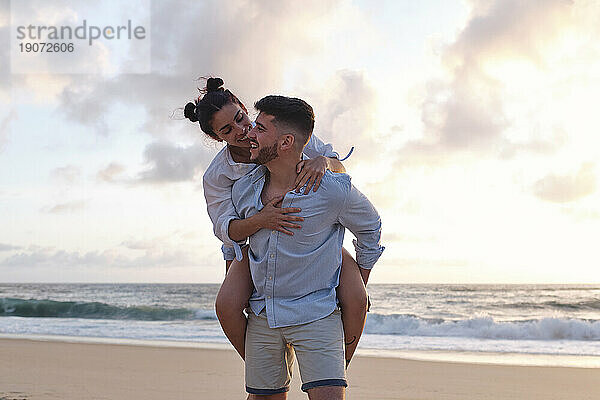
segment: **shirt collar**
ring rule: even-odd
[[[258,167],[254,169],[251,173],[251,181],[254,185],[256,183],[261,179],[265,177],[265,176],[268,171],[267,167],[263,165],[259,165]]]

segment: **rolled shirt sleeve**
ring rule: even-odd
[[[381,218],[368,198],[352,185],[350,185],[350,189],[343,204],[338,217],[340,224],[350,230],[356,238],[353,242],[356,252],[356,261],[361,268],[368,269],[372,269],[374,265],[384,251],[385,247],[380,245],[381,233]]]
[[[236,257],[235,249],[233,247],[225,246],[224,243],[221,247],[221,248],[223,255],[223,259],[226,261],[231,261],[235,259]]]
[[[220,231],[223,236],[223,247],[227,249],[232,248],[235,255],[235,259],[241,261],[243,257],[242,253],[241,248],[246,242],[246,240],[239,241],[235,241],[230,238],[228,232],[230,222],[240,218],[237,214],[233,214],[223,215],[219,217]],[[229,249],[227,255],[230,255]],[[224,258],[226,255],[224,251]]]

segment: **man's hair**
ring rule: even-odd
[[[260,112],[274,116],[273,122],[279,131],[290,129],[295,138],[296,148],[300,150],[308,143],[314,127],[314,115],[312,107],[304,101],[298,98],[294,98],[276,95],[271,95],[263,98],[255,103],[255,108]]]

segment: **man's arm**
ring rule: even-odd
[[[380,245],[381,231],[381,218],[369,200],[351,184],[338,217],[340,224],[347,228],[353,233],[356,238],[353,242],[356,252],[356,260],[360,268],[361,275],[366,285],[369,277],[370,271],[383,252],[384,247]]]

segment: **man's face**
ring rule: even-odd
[[[261,112],[256,119],[256,124],[250,131],[248,135],[250,146],[250,160],[258,164],[265,164],[278,157],[278,144],[279,134],[273,122],[274,116],[266,114]]]

